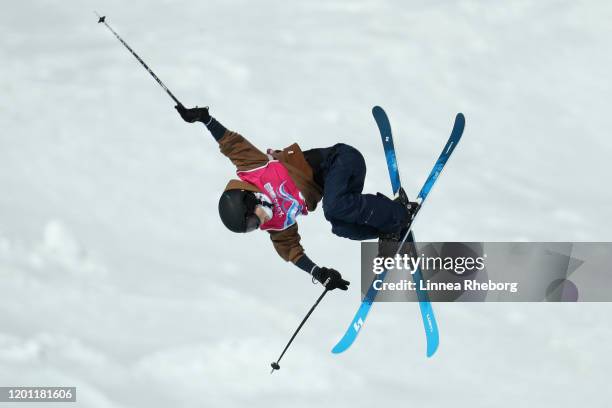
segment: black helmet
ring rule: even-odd
[[[256,207],[260,202],[252,191],[240,189],[232,189],[224,191],[220,198],[218,207],[220,217],[224,225],[230,230],[237,233],[243,233],[252,231],[258,228],[260,224],[260,220],[254,213]]]

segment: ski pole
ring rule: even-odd
[[[297,328],[282,352],[276,362],[272,362],[271,365],[272,369],[270,375],[276,370],[280,369],[279,363],[285,353],[300,330],[306,321],[312,313],[322,299],[328,291],[326,288],[310,309]]]
[[[93,12],[99,17],[98,23],[103,23],[114,35],[127,49],[140,63],[166,92],[177,104],[182,106],[182,104],[172,93],[167,87],[147,65],[132,49],[109,25],[105,20],[106,16],[100,16],[97,12]]]

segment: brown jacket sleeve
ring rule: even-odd
[[[253,169],[265,165],[269,160],[268,156],[254,146],[246,139],[241,135],[232,131],[226,130],[226,131],[222,138],[218,141],[220,150],[222,154],[229,158],[239,171]]]
[[[294,263],[304,254],[304,250],[300,243],[301,238],[298,232],[298,226],[297,223],[283,231],[270,231],[270,237],[276,251],[285,261],[289,261]]]

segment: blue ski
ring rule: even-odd
[[[401,187],[401,183],[391,128],[389,120],[384,110],[380,106],[375,106],[372,110],[373,115],[379,129],[384,151],[392,188],[393,194],[396,195]],[[338,354],[349,348],[355,340],[371,308],[377,293],[373,286],[372,282],[354,318],[342,339],[338,342],[332,350],[332,353]],[[384,280],[387,272],[385,269],[376,279]]]
[[[448,160],[462,136],[465,124],[465,118],[460,112],[456,117],[452,132],[446,144],[422,188],[417,198],[419,205],[414,214],[410,225],[398,248],[401,248],[408,237],[412,226],[424,202]],[[352,321],[343,337],[332,349],[332,353],[340,353],[348,349],[356,339],[374,301],[377,292],[371,284],[369,289]],[[397,169],[397,162],[394,151],[390,125],[387,117],[383,109],[379,107],[374,107],[373,113],[380,130],[389,169],[392,187],[396,193],[395,187],[399,190],[399,173]],[[427,293],[423,291],[416,291],[427,338],[427,357],[432,356],[438,348],[439,338],[436,320]],[[418,269],[412,276],[416,283],[422,280],[422,273]],[[386,270],[377,279],[385,280]]]
[[[380,106],[376,106],[372,109],[372,113],[378,126],[381,135],[394,196],[398,193],[401,184],[398,167],[389,119],[384,110]],[[428,293],[419,289],[421,287],[422,275],[420,268],[411,275],[413,280],[417,285],[416,289],[421,315],[425,330],[427,345],[427,356],[431,357],[437,349],[439,344],[439,333],[435,316],[432,306],[429,300]],[[370,296],[376,296],[375,290]]]

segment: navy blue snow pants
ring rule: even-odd
[[[362,194],[366,172],[365,160],[358,150],[346,144],[338,144],[332,147],[333,153],[329,155],[322,166],[324,171],[323,208],[325,218],[332,224],[332,232],[339,236],[355,240],[376,239],[380,233],[398,232],[407,221],[407,211],[405,207],[381,194]]]

